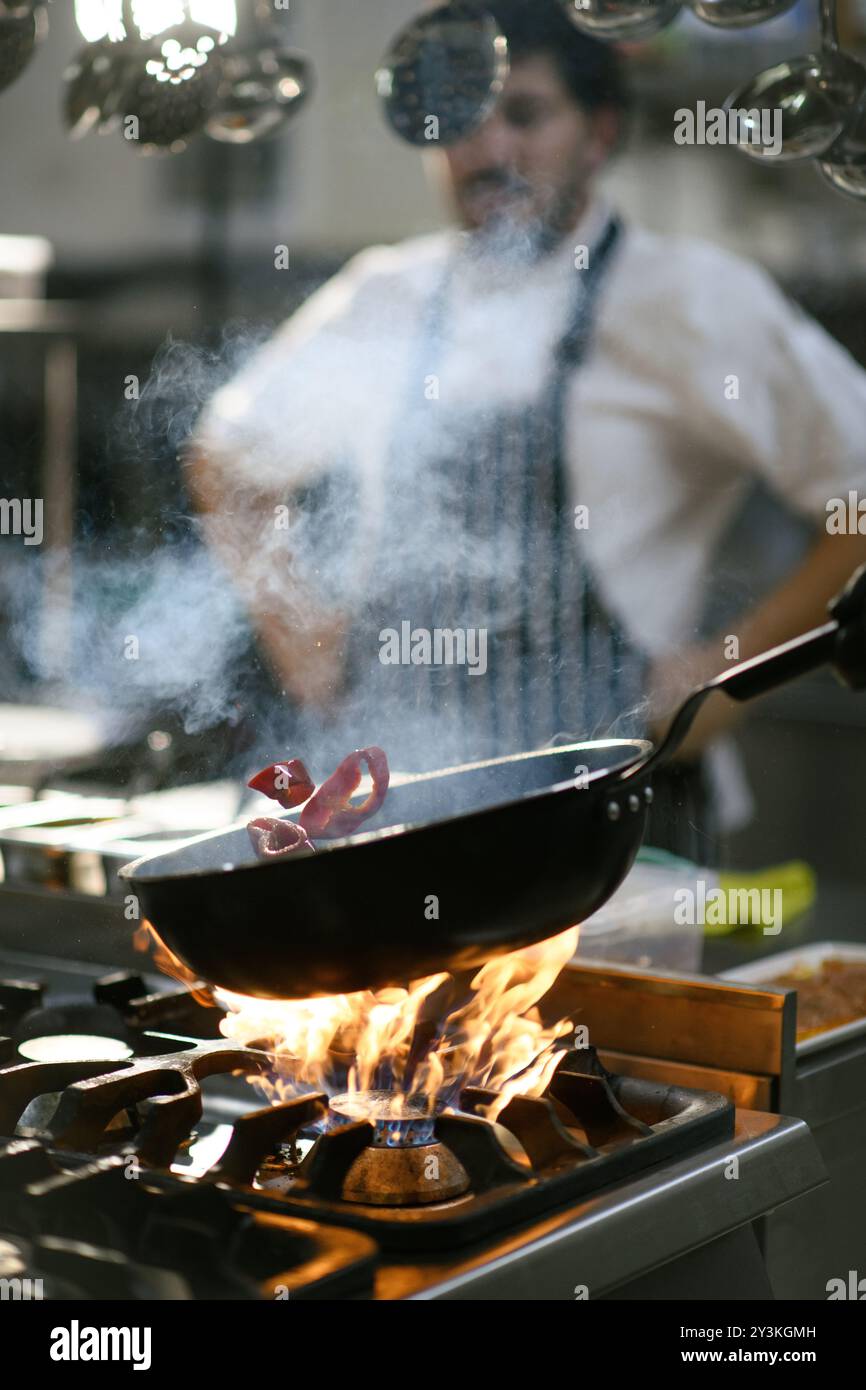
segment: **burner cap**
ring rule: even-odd
[[[51,1033],[27,1039],[18,1044],[18,1053],[26,1059],[42,1063],[92,1061],[115,1062],[125,1060],[133,1055],[133,1049],[129,1044],[119,1039],[95,1034],[73,1033],[62,1034]]]
[[[333,1123],[340,1125],[365,1120],[374,1126],[373,1148],[411,1148],[429,1144],[434,1138],[435,1115],[431,1113],[423,1097],[410,1097],[399,1103],[395,1093],[383,1090],[346,1093],[333,1098],[329,1101],[329,1112]]]
[[[11,1034],[20,1056],[29,1060],[45,1063],[91,1061],[120,1062],[134,1055],[134,1039],[128,1027],[116,1009],[107,1004],[60,999],[50,1005],[32,1009],[21,1018]]]

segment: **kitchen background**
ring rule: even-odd
[[[42,610],[27,585],[34,568],[17,538],[0,537],[0,700],[40,700],[60,690],[70,671],[86,671],[89,653],[77,642],[75,567],[63,563],[66,546],[145,560],[158,539],[193,543],[175,452],[200,403],[233,355],[283,317],[356,249],[441,226],[443,210],[417,153],[394,139],[381,117],[371,77],[389,40],[416,10],[409,0],[295,0],[269,17],[286,41],[311,56],[316,72],[315,96],[283,135],[246,148],[199,139],[174,157],[142,157],[116,133],[70,142],[61,125],[62,73],[81,43],[94,7],[85,0],[54,0],[49,33],[27,69],[0,97],[0,235],[44,239],[29,246],[0,244],[0,495],[49,497],[47,554],[61,557],[54,569],[40,564],[51,602]],[[767,169],[724,147],[684,147],[673,144],[674,110],[703,99],[712,107],[751,73],[816,44],[814,5],[799,4],[785,16],[737,34],[719,34],[689,16],[650,42],[629,46],[636,103],[631,139],[609,176],[610,191],[624,211],[655,230],[704,236],[758,261],[866,364],[866,207],[835,196],[808,165]],[[803,857],[818,871],[826,937],[833,937],[835,914],[853,919],[866,879],[859,800],[866,781],[866,701],[848,698],[828,680],[815,678],[760,703],[738,734],[753,801],[752,815],[728,836],[724,858],[743,869]],[[866,50],[866,3],[849,1],[839,9],[843,43],[853,52]],[[145,388],[157,352],[164,367],[158,390]],[[798,539],[780,516],[779,553]],[[290,269],[275,269],[275,246],[289,247]],[[750,545],[747,519],[730,544]],[[141,401],[127,398],[133,376],[144,387]]]

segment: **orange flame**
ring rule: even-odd
[[[578,928],[574,926],[557,937],[487,963],[471,978],[440,974],[413,982],[407,987],[296,1001],[261,1000],[217,989],[217,998],[229,1011],[219,1026],[225,1036],[243,1044],[267,1038],[275,1054],[275,1073],[270,1081],[254,1078],[275,1103],[312,1090],[347,1091],[391,1090],[395,1116],[410,1098],[415,1106],[423,1099],[430,1111],[456,1100],[463,1085],[494,1088],[500,1092],[485,1113],[493,1120],[514,1095],[541,1095],[552,1076],[573,1023],[567,1018],[545,1025],[536,1006],[577,948]]]
[[[153,950],[153,963],[158,970],[186,986],[199,1004],[206,1006],[214,1006],[215,1002],[211,988],[198,978],[164,943],[151,923],[147,919],[143,919],[133,936],[133,945],[136,950],[144,952]]]

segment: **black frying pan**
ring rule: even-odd
[[[690,694],[658,748],[643,740],[603,740],[516,755],[420,775],[390,789],[381,809],[361,833],[267,863],[256,860],[245,827],[200,837],[177,850],[134,862],[120,871],[165,943],[201,978],[228,989],[261,997],[286,998],[339,993],[403,982],[444,970],[475,968],[491,957],[536,943],[586,919],[610,897],[629,870],[641,842],[651,795],[650,776],[676,753],[707,695],[716,689],[741,702],[827,663],[853,688],[866,687],[866,565],[830,605],[830,622],[725,672]],[[438,901],[438,917],[431,914],[432,897]]]

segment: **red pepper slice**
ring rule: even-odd
[[[301,759],[293,759],[286,763],[277,763],[267,766],[249,780],[248,786],[275,800],[286,809],[290,809],[303,803],[312,795],[315,785]]]
[[[299,849],[314,849],[303,829],[293,821],[270,817],[259,817],[248,823],[247,828],[254,849],[258,858],[267,859],[280,857]]]
[[[346,757],[328,779],[319,787],[299,816],[299,823],[310,838],[337,838],[351,834],[382,805],[388,788],[390,775],[386,756],[383,750],[375,745],[352,752]],[[362,774],[362,763],[366,763],[373,781],[373,789],[361,806],[350,806],[350,798],[360,783]]]

